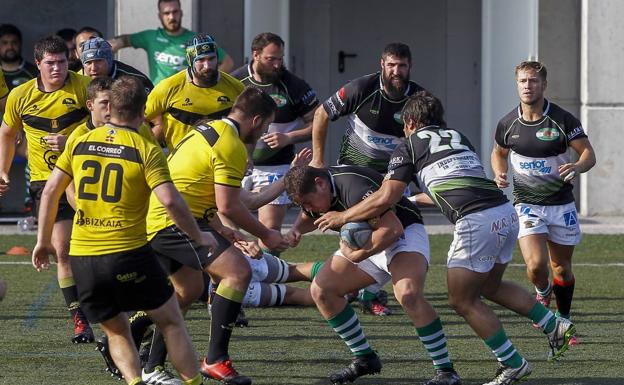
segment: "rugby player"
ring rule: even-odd
[[[165,144],[171,152],[183,137],[202,119],[218,119],[227,116],[236,98],[245,87],[240,81],[222,72],[217,70],[217,58],[218,54],[217,45],[213,38],[209,35],[199,34],[186,43],[186,57],[189,67],[159,83],[149,95],[146,110],[146,119],[154,125],[153,130],[158,141]]]
[[[28,155],[28,163],[31,173],[31,194],[35,199],[35,203],[39,204],[44,186],[65,144],[66,139],[76,126],[86,120],[88,113],[86,106],[86,88],[91,79],[68,70],[68,48],[61,38],[54,36],[39,40],[35,45],[34,49],[36,64],[40,72],[39,76],[15,88],[9,95],[0,131],[0,195],[4,195],[10,185],[9,172],[15,152],[16,136],[19,130],[24,129]],[[74,343],[93,342],[93,333],[80,308],[76,288],[68,258],[68,249],[74,212],[63,195],[61,199],[54,226],[52,242],[56,250],[58,281],[74,323]]]
[[[126,311],[145,310],[165,336],[173,364],[186,384],[198,385],[202,383],[194,350],[171,286],[147,242],[145,227],[147,208],[145,203],[152,191],[179,229],[209,252],[216,247],[216,240],[210,233],[200,231],[188,207],[171,181],[165,157],[160,148],[140,135],[137,129],[144,119],[145,91],[138,79],[123,77],[113,83],[110,93],[111,115],[109,124],[94,129],[76,140],[63,152],[44,189],[39,214],[38,242],[33,251],[33,265],[39,271],[49,267],[49,256],[57,253],[50,240],[60,197],[73,180],[76,185],[76,213],[70,248],[72,268],[75,272],[79,295],[88,318],[91,322],[100,323],[108,337],[111,355],[129,385],[142,384],[138,353],[132,341]]]
[[[318,102],[315,91],[302,79],[296,76],[283,66],[284,42],[280,36],[266,31],[254,37],[251,47],[252,59],[250,63],[232,72],[232,76],[242,81],[245,86],[258,88],[269,94],[276,102],[278,108],[274,122],[269,127],[268,131],[256,144],[253,153],[253,170],[251,175],[245,177],[243,184],[245,188],[253,191],[275,182],[285,174],[295,156],[295,143],[310,141],[311,137],[311,125]],[[270,228],[280,231],[290,201],[284,192],[277,199],[258,209],[259,221]],[[268,252],[277,255],[275,251]]]
[[[375,284],[382,286],[392,279],[395,295],[416,328],[417,333],[433,362],[435,376],[425,385],[458,385],[462,382],[454,369],[447,348],[447,343],[441,322],[435,310],[424,297],[425,279],[429,263],[429,242],[418,207],[404,197],[393,209],[361,220],[367,220],[374,230],[368,244],[360,250],[352,250],[343,243],[317,273],[310,288],[312,296],[321,314],[349,347],[354,360],[345,368],[330,375],[330,380],[334,385],[352,382],[358,377],[379,372],[382,366],[380,359],[372,349],[364,335],[356,315],[344,296],[348,293]],[[316,229],[315,220],[328,211],[344,210],[357,204],[378,189],[383,179],[382,175],[366,167],[344,165],[322,169],[311,167],[295,167],[285,175],[286,190],[293,201],[303,208],[289,235],[293,244],[297,243],[302,234]]]
[[[576,279],[572,271],[572,257],[575,246],[581,242],[581,232],[573,194],[573,181],[582,173],[589,171],[597,163],[594,151],[579,120],[557,105],[545,99],[544,95],[547,85],[547,69],[541,62],[527,61],[516,66],[515,74],[520,104],[501,119],[497,126],[495,138],[496,142],[491,155],[491,161],[497,185],[501,188],[508,187],[508,158],[510,158],[513,172],[513,187],[514,203],[519,219],[519,244],[526,264],[529,281],[535,286],[536,299],[548,308],[553,292],[556,300],[558,316],[569,318]],[[572,163],[568,152],[571,147],[578,155],[578,160]],[[549,265],[553,272],[552,283],[549,278]],[[571,344],[576,344],[576,337],[572,336]]]

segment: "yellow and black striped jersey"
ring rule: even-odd
[[[162,116],[162,126],[167,147],[171,151],[194,125],[203,119],[209,118],[214,119],[221,119],[229,113],[235,100],[244,88],[243,83],[228,74],[221,72],[217,84],[212,87],[204,88],[194,84],[188,70],[185,69],[170,77],[160,81],[148,96],[146,108],[146,119],[151,120],[158,116]]]
[[[147,244],[146,227],[147,202],[152,189],[171,180],[164,153],[160,148],[147,140],[134,129],[108,124],[90,131],[71,143],[59,158],[56,166],[73,178],[75,190],[76,209],[70,246],[70,255],[83,256],[94,256],[113,253],[135,249]]]
[[[31,181],[46,181],[61,152],[52,151],[48,146],[44,137],[51,133],[69,135],[77,125],[85,121],[89,114],[86,105],[86,88],[92,79],[70,71],[64,86],[59,90],[52,92],[44,92],[39,87],[39,78],[35,78],[17,87],[10,92],[3,119],[9,127],[16,130],[23,127],[28,145],[28,159],[31,175]]]
[[[89,119],[77,126],[72,133],[68,136],[66,144],[66,148],[72,146],[74,141],[78,139],[81,136],[87,133],[96,128],[92,122],[90,117]],[[149,126],[144,122],[139,128],[138,133],[147,139],[155,145],[159,145],[158,144]]]
[[[9,91],[8,87],[6,83],[3,71],[0,68],[0,99],[1,99],[8,95]]]
[[[247,151],[239,137],[238,124],[230,119],[226,118],[221,120],[199,125],[184,137],[168,158],[169,169],[174,183],[189,206],[194,218],[212,219],[217,210],[216,206],[214,185],[218,184],[240,188],[247,164]],[[169,226],[173,225],[164,208],[152,193],[150,200],[147,222],[148,239],[150,239],[159,231]]]

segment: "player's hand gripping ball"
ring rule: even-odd
[[[345,242],[350,248],[354,250],[358,250],[362,248],[366,245],[370,238],[373,230],[372,229],[368,222],[350,222],[343,225],[340,230],[340,236],[341,240]]]

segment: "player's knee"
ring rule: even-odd
[[[326,289],[325,289],[317,284],[316,281],[313,281],[310,287],[310,292],[313,299],[315,303],[323,303],[327,301],[328,294]]]
[[[467,314],[470,310],[471,305],[471,301],[468,301],[466,297],[457,295],[452,295],[449,293],[448,301],[449,305],[457,314],[462,315]]]
[[[403,287],[394,287],[394,293],[396,298],[401,305],[405,308],[410,308],[414,309],[418,308],[421,303],[425,301],[422,292],[418,288],[413,285],[403,285]]]
[[[176,292],[180,308],[184,309],[188,307],[198,299],[202,295],[203,291],[203,285],[189,285],[182,287],[176,287]]]

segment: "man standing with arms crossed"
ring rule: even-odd
[[[245,178],[243,186],[252,190],[257,190],[271,184],[283,176],[288,170],[295,155],[295,143],[310,141],[312,130],[311,125],[318,102],[315,91],[303,80],[297,77],[283,66],[284,42],[279,35],[268,32],[257,35],[252,42],[252,62],[234,71],[232,75],[243,82],[244,86],[257,88],[272,96],[278,107],[275,119],[268,130],[255,145],[253,156],[254,169],[252,175]],[[280,231],[290,201],[286,193],[282,193],[276,200],[258,209],[259,221],[270,228]],[[268,251],[275,256],[277,251]]]
[[[72,267],[75,272],[81,301],[90,321],[101,324],[109,339],[111,355],[129,385],[145,384],[141,379],[138,355],[131,338],[126,312],[132,310],[145,310],[163,332],[169,345],[172,361],[187,385],[202,385],[195,353],[172,289],[146,240],[145,224],[147,209],[145,202],[152,191],[182,231],[209,251],[217,245],[212,234],[200,231],[183,199],[171,181],[165,157],[161,150],[138,133],[138,127],[144,121],[145,89],[136,79],[124,77],[114,82],[111,91],[111,118],[109,124],[95,129],[81,137],[64,151],[51,175],[42,195],[37,244],[33,252],[33,265],[39,271],[49,267],[49,254],[56,254],[50,239],[60,196],[74,179],[76,187],[76,215],[70,249]]]
[[[158,14],[162,27],[155,30],[146,30],[131,34],[114,37],[110,41],[114,52],[126,47],[140,48],[146,51],[148,59],[150,78],[155,85],[164,79],[186,68],[185,57],[185,43],[197,34],[182,27],[182,18],[183,14],[179,0],[158,0]],[[220,71],[227,72],[233,70],[234,64],[230,56],[224,50],[219,49],[217,56]]]
[[[31,173],[31,194],[38,205],[46,182],[58,158],[64,147],[67,136],[88,117],[86,106],[86,88],[91,79],[68,71],[68,49],[64,41],[57,36],[45,38],[37,42],[34,47],[36,63],[41,75],[15,88],[10,94],[0,131],[0,195],[4,195],[10,186],[9,173],[15,150],[15,138],[20,129],[24,129],[28,152],[28,163]],[[68,249],[74,212],[63,194],[55,222],[52,239],[52,243],[56,250],[58,280],[65,300],[74,322],[74,343],[84,343],[93,342],[93,333],[80,309],[76,288],[68,258]]]
[[[596,163],[594,151],[580,122],[573,115],[545,99],[544,94],[547,84],[547,70],[542,63],[531,61],[520,63],[515,69],[520,105],[502,118],[497,127],[495,138],[496,142],[491,155],[492,166],[495,176],[495,181],[501,189],[510,186],[507,176],[509,156],[513,171],[515,207],[520,220],[519,243],[527,268],[527,274],[536,291],[536,299],[548,307],[553,292],[556,298],[558,315],[569,319],[575,281],[572,269],[572,256],[575,245],[580,243],[581,235],[571,183],[575,177],[590,170]],[[579,156],[579,160],[572,164],[568,152],[570,146]],[[549,264],[553,272],[553,283],[549,279]],[[577,344],[574,336],[570,344]]]

